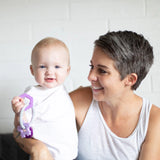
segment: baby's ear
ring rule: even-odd
[[[68,75],[70,72],[71,68],[72,67],[68,66],[67,71]]]
[[[30,70],[32,75],[34,75],[33,67],[34,66],[30,65]]]

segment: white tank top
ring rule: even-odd
[[[148,126],[150,111],[152,105],[151,104],[148,100],[144,99],[143,98],[143,103],[138,123],[135,129],[129,137],[125,138],[121,138],[114,134],[109,128],[105,122],[102,115],[99,107],[98,102],[93,100],[87,114],[83,124],[79,132],[79,140],[78,155],[77,160],[137,160],[140,150],[142,144],[146,136],[146,134]]]

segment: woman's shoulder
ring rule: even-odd
[[[152,105],[152,107],[150,113],[149,122],[147,134],[146,139],[147,142],[153,142],[153,146],[154,144],[155,143],[160,143],[160,133],[159,135],[160,127],[160,108],[155,105]],[[160,147],[160,144],[158,144],[159,145]],[[155,138],[155,142],[154,140]]]
[[[79,87],[79,88],[71,92],[70,95],[71,98],[75,109],[76,118],[78,127],[80,128],[84,120],[90,105],[92,101],[92,91],[90,87]]]
[[[155,126],[159,127],[158,126],[160,127],[160,108],[158,106],[154,105],[153,104],[150,112],[149,125],[149,127],[155,127],[153,126],[157,127]]]
[[[72,97],[74,101],[74,98],[82,99],[86,100],[84,99],[92,99],[92,91],[90,87],[89,86],[85,87],[80,86],[80,87],[75,90],[71,92],[70,93],[71,99]]]
[[[142,146],[141,154],[140,155],[140,159],[153,159],[157,160],[159,159],[160,143],[160,133],[159,135],[160,127],[160,108],[154,105],[152,105],[150,113],[149,122],[147,133],[146,137]]]
[[[79,87],[79,88],[73,91],[69,94],[71,98],[74,105],[75,105],[75,109],[78,108],[83,108],[88,106],[89,108],[88,104],[89,106],[92,100],[92,91],[90,87]]]

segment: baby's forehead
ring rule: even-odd
[[[36,63],[40,61],[46,61],[46,60],[51,62],[52,61],[54,60],[54,62],[64,63],[68,65],[70,65],[70,56],[68,50],[64,47],[60,45],[51,45],[47,46],[44,46],[39,48],[39,49],[33,51],[31,60],[32,64]]]

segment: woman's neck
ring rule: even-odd
[[[142,103],[142,99],[133,92],[131,93],[129,94],[131,95],[126,96],[122,96],[118,98],[117,97],[115,101],[114,98],[112,100],[108,100],[99,102],[100,109],[104,117],[109,117],[113,119],[117,119],[119,117],[124,117],[126,115],[133,114],[131,113],[136,111],[134,110],[137,110],[140,106],[141,108]]]

